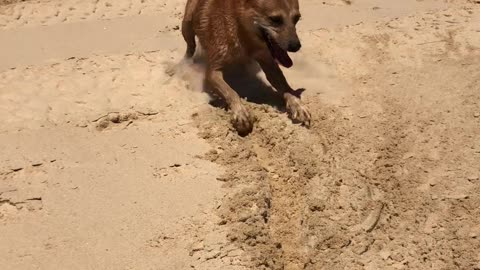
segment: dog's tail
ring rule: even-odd
[[[198,2],[200,0],[188,0],[186,6],[184,16],[182,23],[182,34],[187,44],[186,58],[190,58],[194,55],[196,48],[195,34],[193,25],[193,21],[194,13],[197,8]]]

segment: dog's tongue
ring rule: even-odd
[[[272,47],[272,51],[275,58],[280,64],[287,68],[289,68],[293,66],[293,62],[286,51],[281,48],[276,42],[271,42]]]

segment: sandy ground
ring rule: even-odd
[[[2,269],[298,269],[480,269],[480,3],[466,0],[383,1],[377,0],[301,0],[303,16],[299,31],[304,47],[294,58],[294,68],[285,72],[293,87],[305,87],[304,99],[313,113],[314,125],[309,129],[291,124],[281,104],[269,92],[268,86],[253,73],[235,71],[229,81],[246,98],[258,121],[253,134],[243,139],[232,130],[228,113],[202,92],[201,66],[181,65],[175,74],[167,71],[181,60],[185,47],[178,28],[185,0],[32,0],[28,1],[2,0],[0,6],[0,263]]]

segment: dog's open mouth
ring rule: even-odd
[[[272,55],[275,60],[283,66],[289,69],[292,65],[293,67],[293,62],[291,58],[289,56],[286,50],[282,49],[278,43],[269,35],[265,29],[262,29],[262,34]]]

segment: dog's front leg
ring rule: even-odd
[[[305,105],[301,102],[300,98],[295,95],[295,91],[291,88],[286,79],[283,73],[278,65],[273,58],[269,55],[262,55],[257,58],[257,60],[266,75],[267,79],[270,83],[283,97],[286,103],[286,108],[288,113],[290,117],[294,122],[298,122],[308,126],[310,125],[311,115]]]
[[[233,124],[239,135],[244,136],[248,135],[252,131],[253,127],[253,119],[245,106],[242,102],[239,96],[225,81],[223,77],[223,72],[219,70],[212,70],[208,69],[206,76],[207,81],[214,90],[223,97],[233,114]]]

